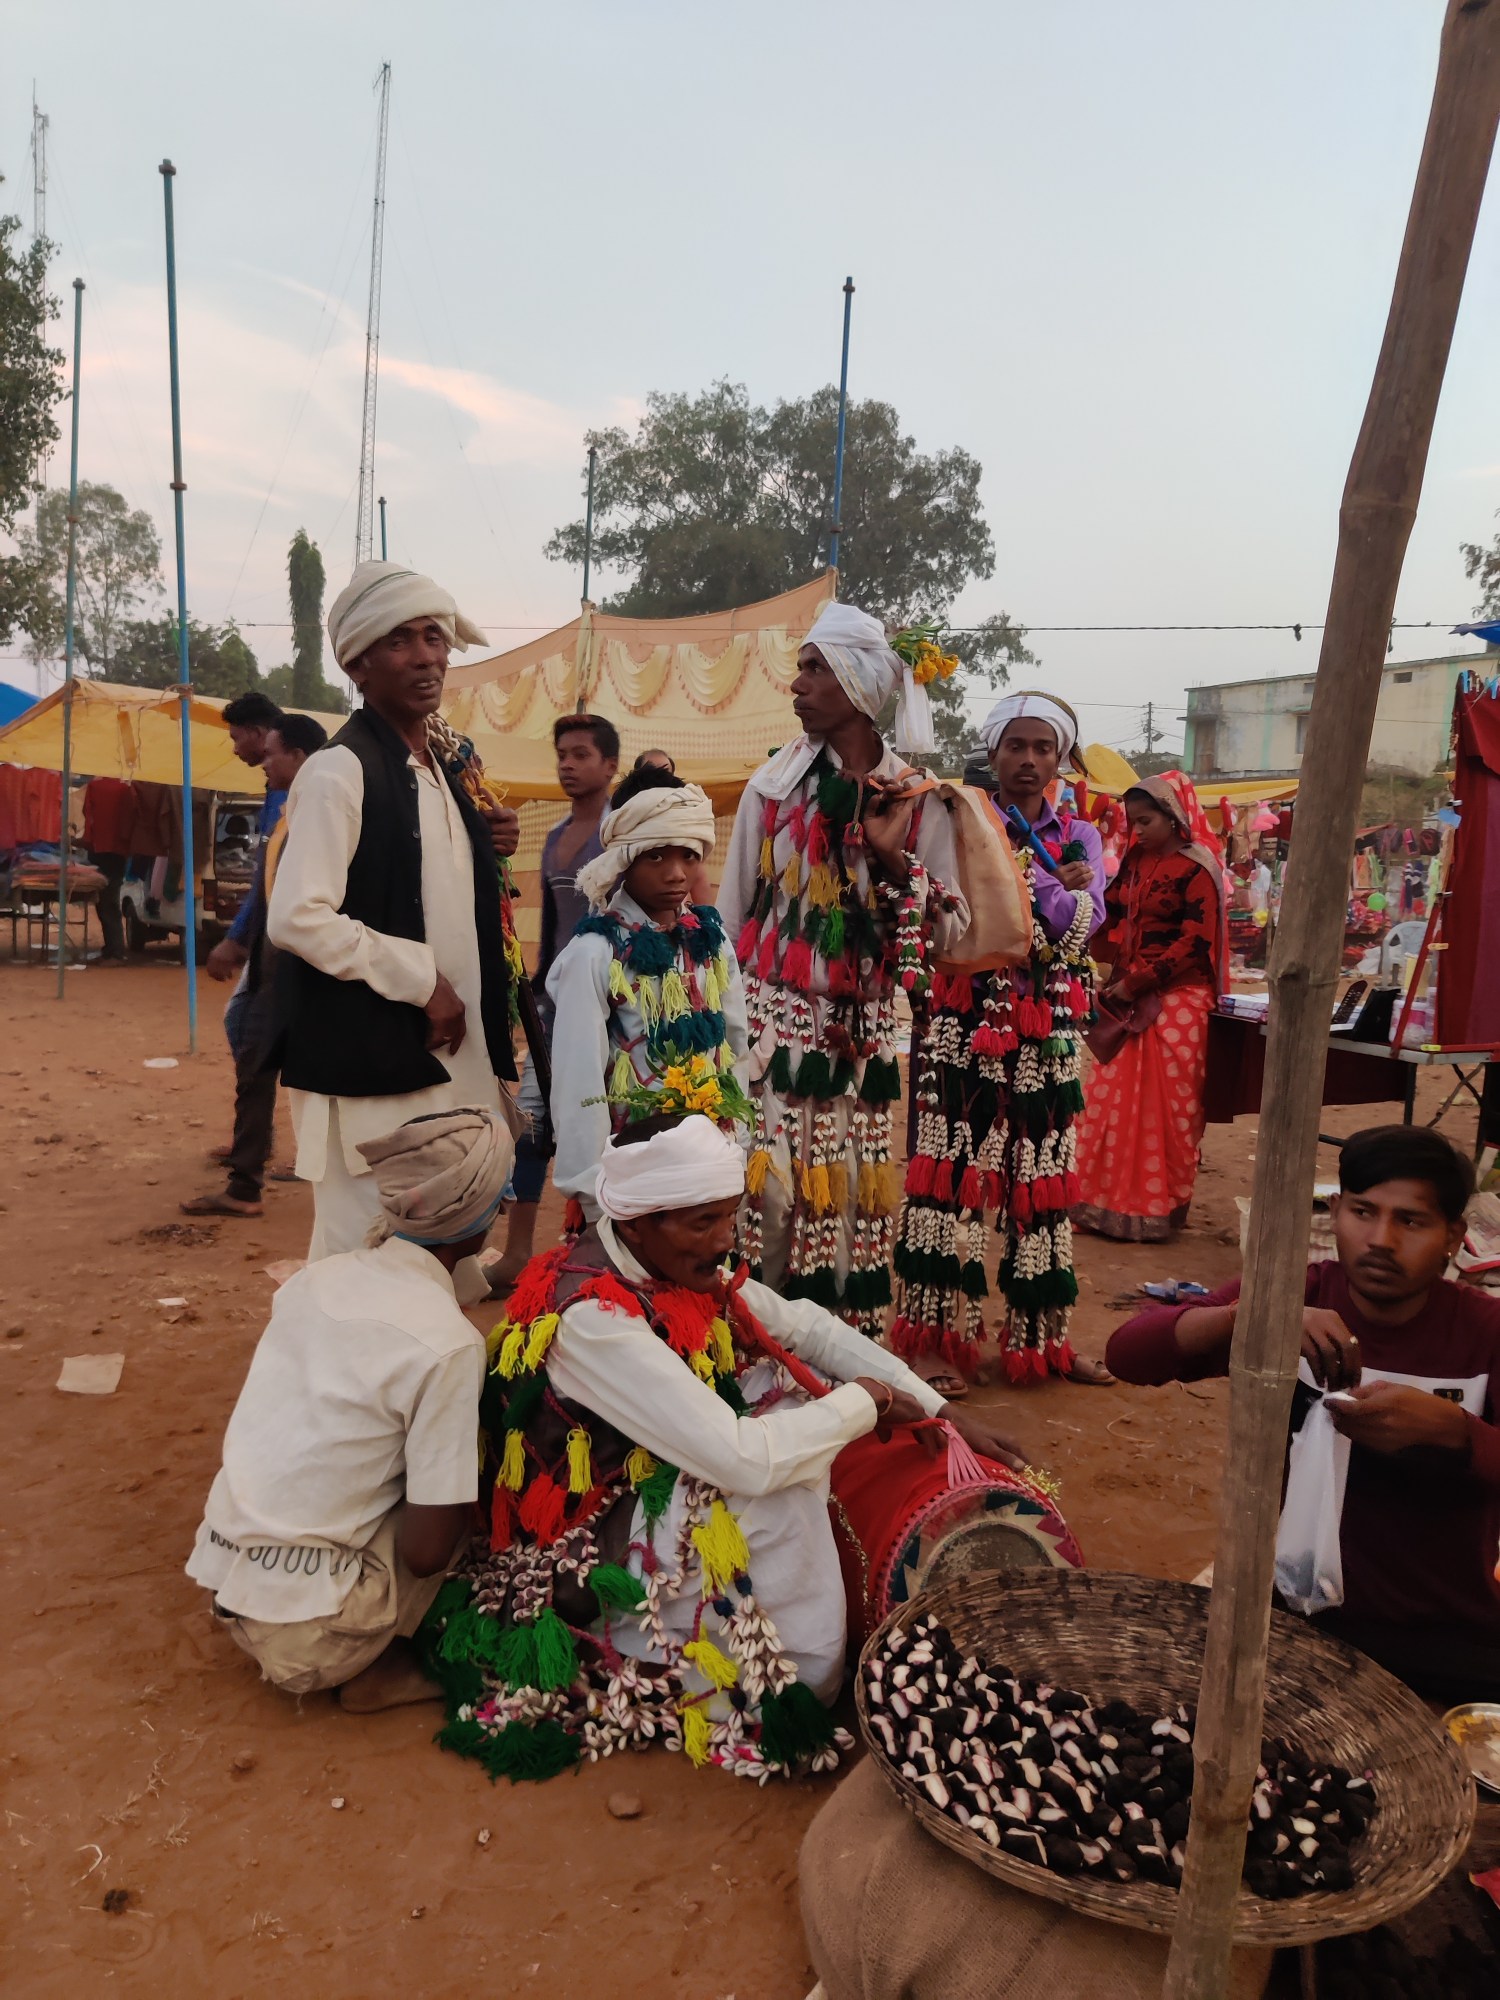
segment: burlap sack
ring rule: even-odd
[[[1033,915],[1025,877],[1007,838],[1001,834],[979,790],[941,781],[936,786],[937,799],[949,816],[957,848],[958,888],[969,904],[972,922],[950,956],[937,961],[937,970],[957,974],[993,971],[1030,957]]]
[[[1167,1940],[1079,1915],[1063,1906],[1013,1889],[944,1849],[903,1808],[867,1758],[849,1775],[810,1825],[800,1853],[800,1898],[809,1954],[829,2000],[1158,2000],[1165,1972]],[[1237,1951],[1225,2000],[1259,2000],[1270,1978],[1272,1951]]]

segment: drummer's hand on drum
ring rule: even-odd
[[[996,1428],[987,1412],[966,1409],[951,1404],[941,1413],[970,1447],[979,1455],[997,1460],[1015,1470],[1024,1470],[1028,1462],[1024,1449],[1007,1434]]]
[[[895,1425],[930,1425],[928,1413],[914,1397],[896,1389],[890,1383],[867,1377],[859,1377],[855,1382],[871,1396],[878,1413],[875,1430],[883,1439]]]

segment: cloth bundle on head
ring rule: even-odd
[[[997,702],[984,720],[981,733],[987,751],[992,757],[1011,722],[1022,717],[1043,720],[1051,726],[1058,739],[1060,765],[1068,763],[1079,737],[1077,717],[1065,703],[1040,691],[1030,690],[1007,695]]]
[[[834,601],[825,606],[804,639],[804,645],[816,647],[855,707],[874,721],[893,692],[900,690],[893,728],[894,745],[905,752],[930,753],[936,748],[930,703],[926,690],[914,680],[911,668],[888,646],[884,629],[878,620],[850,605]]]
[[[633,861],[656,847],[681,846],[703,857],[712,851],[715,840],[714,810],[706,793],[697,784],[685,783],[679,786],[655,786],[635,794],[619,807],[606,812],[600,824],[601,855],[578,871],[575,884],[595,908],[603,908]]]
[[[495,1217],[508,1184],[514,1160],[514,1139],[507,1123],[495,1112],[481,1108],[465,1108],[412,1119],[383,1138],[360,1143],[358,1150],[371,1166],[383,1214],[370,1234],[372,1243],[392,1234],[432,1247],[461,1241],[484,1230]]]
[[[739,1197],[745,1187],[745,1162],[741,1147],[706,1115],[688,1115],[678,1124],[637,1143],[612,1142],[606,1149],[598,1173],[596,1194],[600,1209],[613,1220],[629,1220],[653,1213]]]
[[[344,667],[401,624],[432,618],[441,626],[450,647],[465,651],[471,644],[485,644],[485,634],[459,611],[452,595],[430,578],[394,562],[372,561],[360,564],[329,610],[326,627],[339,665]]]

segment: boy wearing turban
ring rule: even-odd
[[[923,983],[929,958],[950,951],[969,924],[968,908],[956,890],[956,852],[948,814],[914,792],[921,775],[883,741],[875,720],[896,694],[896,741],[919,754],[934,748],[928,699],[873,617],[836,601],[823,609],[800,651],[792,701],[803,732],[752,776],[739,806],[718,903],[744,972],[750,1025],[750,1079],[761,1127],[750,1165],[742,1244],[754,1272],[789,1297],[808,1297],[878,1335],[890,1298],[889,1254],[901,1180],[892,1156],[892,1104],[900,1095],[894,991]]]

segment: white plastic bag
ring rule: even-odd
[[[1325,1401],[1320,1397],[1309,1410],[1291,1445],[1286,1488],[1276,1542],[1275,1583],[1287,1605],[1308,1616],[1342,1605],[1344,1594],[1340,1537],[1342,1512],[1351,1443],[1337,1431]],[[1306,1360],[1299,1367],[1299,1381],[1317,1388]]]

